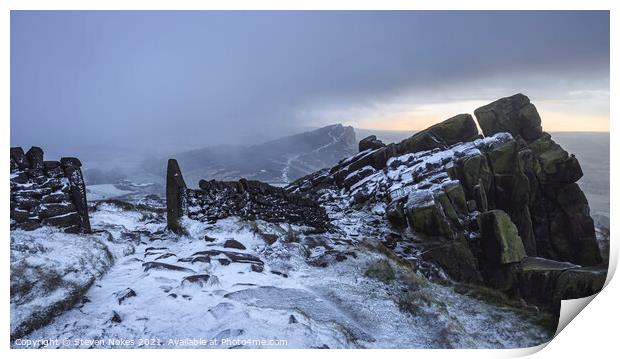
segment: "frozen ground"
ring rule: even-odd
[[[113,198],[116,198],[131,194],[134,192],[132,191],[123,190],[118,188],[113,184],[100,184],[96,185],[89,185],[87,188],[87,197],[90,201],[94,201]]]
[[[523,347],[537,345],[549,339],[549,333],[537,323],[535,313],[492,304],[455,292],[452,287],[428,281],[416,268],[382,250],[371,241],[359,241],[365,232],[363,222],[353,214],[337,219],[345,230],[337,235],[305,235],[302,228],[285,228],[272,224],[229,218],[210,225],[190,220],[183,221],[189,233],[185,236],[176,236],[164,231],[165,223],[160,214],[126,211],[107,205],[92,213],[92,225],[99,233],[92,236],[55,234],[53,242],[38,232],[11,233],[23,242],[31,241],[33,246],[55,243],[55,251],[65,245],[65,262],[74,257],[107,256],[94,250],[102,245],[109,248],[115,263],[104,275],[97,279],[76,306],[58,316],[49,324],[25,336],[25,340],[60,339],[60,344],[52,347],[176,347],[225,348],[233,347],[340,348],[371,347],[402,348],[451,347]],[[12,321],[27,314],[23,306],[11,306]],[[49,257],[36,256],[49,267],[58,253],[48,252]],[[88,252],[68,255],[74,248],[87,248]],[[230,238],[239,242],[232,248],[223,246]],[[108,268],[89,264],[82,268]],[[278,238],[271,246],[266,242]]]
[[[112,264],[113,258],[102,235],[87,235],[65,234],[49,227],[44,227],[30,232],[19,230],[11,231],[10,251],[11,255],[10,299],[11,325],[11,337],[19,336],[30,328],[44,324],[55,315],[71,307],[82,299],[84,293],[96,279],[100,277]]]

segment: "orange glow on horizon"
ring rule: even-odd
[[[473,117],[473,110],[485,104],[472,101],[466,102],[443,104],[438,104],[420,107],[410,111],[403,111],[383,116],[372,117],[361,119],[352,124],[356,127],[367,129],[394,131],[417,131],[422,130],[460,113],[470,113]],[[544,103],[537,106],[542,122],[543,130],[547,132],[610,132],[609,113],[589,113],[582,111],[578,113],[571,113],[567,111],[559,111],[555,109],[547,109]]]

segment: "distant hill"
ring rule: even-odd
[[[281,138],[257,145],[247,146],[230,145],[212,146],[171,155],[170,158],[176,158],[181,166],[186,181],[194,185],[201,179],[236,180],[242,177],[277,184],[284,184],[320,169],[334,165],[336,162],[357,152],[357,141],[353,127],[337,124]],[[153,173],[160,173],[164,169],[167,158],[154,160],[150,160],[145,163],[145,168]]]

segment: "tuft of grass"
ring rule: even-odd
[[[35,283],[27,280],[28,276],[28,271],[31,269],[26,264],[22,261],[17,264],[12,264],[11,268],[10,287],[11,298],[23,297],[27,293],[31,291]]]
[[[408,290],[412,291],[416,291],[426,287],[428,283],[426,279],[420,275],[413,271],[402,271],[400,274],[400,278],[406,286]]]
[[[252,233],[255,235],[262,235],[263,233],[258,224],[255,220],[248,220],[246,223],[251,233]]]
[[[418,316],[424,313],[425,309],[431,306],[435,300],[429,292],[422,290],[418,290],[414,291],[409,291],[399,294],[397,299],[397,303],[400,310],[404,312],[412,314],[414,316]]]
[[[284,238],[286,242],[291,243],[299,243],[299,236],[297,232],[293,230],[292,226],[289,224]]]
[[[429,315],[428,307],[434,306],[434,310],[447,310],[445,304],[441,302],[434,296],[427,278],[417,272],[415,263],[406,260],[398,256],[389,248],[377,241],[366,240],[361,242],[361,247],[371,252],[380,254],[384,257],[370,265],[365,274],[367,276],[376,278],[386,282],[393,282],[401,291],[394,295],[393,299],[401,311],[416,316],[425,315]]]
[[[416,267],[415,263],[405,260],[394,253],[393,250],[385,246],[380,242],[368,240],[365,240],[360,243],[361,247],[373,252],[381,254],[385,257],[385,259],[391,266],[394,271],[396,278],[404,283],[409,290],[416,290],[423,287],[426,287],[428,283],[427,279],[416,272]]]
[[[364,274],[366,276],[378,280],[382,282],[387,283],[395,279],[395,273],[388,260],[384,259],[380,259],[370,264]]]
[[[35,271],[39,273],[37,273],[37,278],[42,287],[46,293],[50,293],[57,289],[67,285],[61,275],[56,272],[52,271],[43,271],[36,268]]]
[[[414,263],[406,260],[400,257],[389,248],[384,245],[380,242],[367,239],[360,242],[360,247],[364,248],[369,251],[379,253],[383,255],[389,259],[396,267],[415,271],[416,268]]]

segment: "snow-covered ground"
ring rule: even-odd
[[[82,299],[84,293],[96,279],[100,277],[113,264],[113,256],[109,251],[104,237],[99,234],[85,235],[67,234],[51,227],[43,227],[33,231],[11,230],[11,275],[10,279],[11,295],[10,305],[11,309],[11,336],[19,336],[30,328],[45,324],[51,317],[71,307]]]
[[[133,191],[123,190],[118,188],[113,184],[100,184],[96,185],[87,185],[87,197],[89,201],[94,201],[120,197],[134,193]]]
[[[382,250],[371,240],[361,240],[366,233],[355,213],[335,219],[344,228],[341,233],[325,235],[305,235],[300,227],[287,228],[263,222],[249,222],[233,217],[210,224],[184,219],[187,235],[177,236],[164,231],[165,223],[162,217],[152,214],[121,210],[109,204],[92,213],[91,223],[112,253],[116,263],[85,294],[80,304],[55,318],[53,322],[25,336],[25,344],[45,337],[60,340],[51,347],[107,347],[292,348],[330,347],[335,348],[375,347],[394,348],[461,347],[521,347],[537,345],[549,339],[550,334],[538,324],[531,313],[489,303],[455,292],[453,288],[428,281],[416,268]],[[54,243],[65,241],[86,241],[90,236],[57,234]],[[12,320],[22,315],[22,307],[12,307]],[[223,245],[232,238],[243,245],[232,248]],[[277,241],[270,246],[265,239],[277,237]],[[45,239],[37,237],[33,241],[40,244]],[[23,238],[26,233],[11,233]]]

